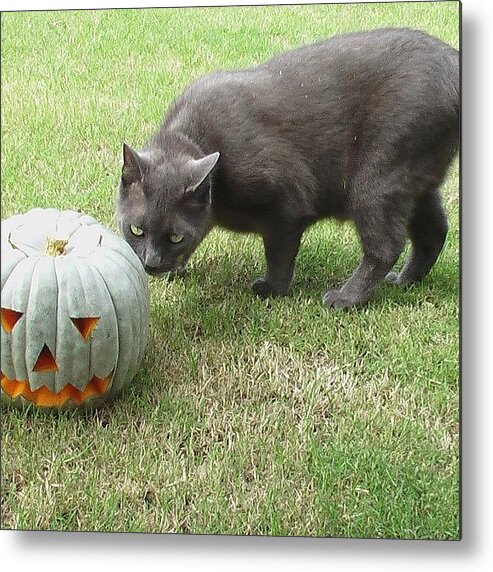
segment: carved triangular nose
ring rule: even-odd
[[[38,372],[51,372],[58,371],[58,368],[54,358],[50,350],[46,344],[45,344],[42,349],[34,366],[33,371]]]

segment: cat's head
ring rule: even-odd
[[[196,159],[184,153],[175,154],[171,157],[166,157],[163,152],[156,149],[139,153],[124,143],[123,150],[123,166],[117,201],[117,217],[120,228],[126,240],[137,254],[148,274],[160,276],[167,272],[182,269],[207,232],[211,199],[210,188],[210,173],[218,161],[219,153],[215,153]]]

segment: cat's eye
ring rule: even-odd
[[[176,244],[181,242],[183,239],[183,234],[171,234],[169,238],[169,239],[171,242]]]
[[[134,234],[136,236],[142,236],[144,232],[143,229],[134,225],[130,225],[130,229],[133,235]]]

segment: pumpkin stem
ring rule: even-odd
[[[69,242],[68,238],[64,237],[57,237],[47,237],[45,245],[45,254],[49,256],[57,256],[65,254],[65,248]]]

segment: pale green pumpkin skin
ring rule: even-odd
[[[125,241],[90,217],[73,211],[61,211],[54,209],[34,209],[24,214],[14,216],[1,223],[1,296],[2,318],[6,309],[16,320],[11,330],[2,319],[1,338],[1,361],[2,379],[27,382],[30,390],[12,398],[2,389],[2,401],[21,406],[30,404],[46,408],[96,407],[116,396],[135,377],[144,354],[148,335],[149,301],[147,277],[137,256]],[[41,393],[67,396],[67,383],[74,398],[61,403],[35,404],[34,394],[39,401]],[[67,241],[62,254],[46,254],[47,239],[51,237],[62,237]],[[98,378],[108,384],[103,393],[88,396],[90,381]],[[55,365],[47,365],[48,371],[41,371],[41,352],[54,359]],[[83,330],[78,329],[82,323],[96,324],[85,340]]]

